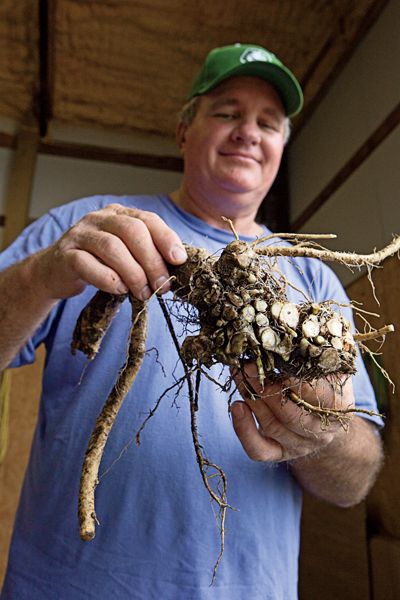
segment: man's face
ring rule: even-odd
[[[192,123],[181,132],[181,147],[185,162],[185,176],[189,188],[205,193],[217,193],[222,190],[239,194],[246,194],[253,202],[262,200],[272,184],[278,170],[284,146],[284,126],[285,118],[284,109],[278,94],[269,84],[258,78],[252,77],[234,77],[222,83],[208,94],[201,97],[197,113]]]

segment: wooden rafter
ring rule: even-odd
[[[36,97],[35,110],[38,120],[40,137],[45,137],[47,133],[49,120],[52,116],[53,90],[53,82],[54,68],[53,64],[54,48],[53,40],[54,30],[54,0],[39,0],[39,77],[38,91]]]

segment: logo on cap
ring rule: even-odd
[[[263,49],[259,48],[248,48],[240,57],[240,63],[254,62],[258,61],[259,62],[273,62],[275,58],[274,54],[271,53]]]

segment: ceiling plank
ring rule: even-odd
[[[279,2],[252,1],[249,5],[238,0],[203,0],[200,4],[171,0],[166,7],[165,0],[110,0],[106,2],[95,0],[41,0],[33,3],[29,0],[3,0],[0,5],[0,115],[20,121],[31,111],[35,97],[35,113],[39,120],[41,136],[45,135],[49,119],[54,118],[67,124],[82,125],[95,124],[115,130],[158,134],[173,139],[177,113],[184,102],[187,91],[207,52],[214,47],[239,41],[259,44],[272,49],[297,76],[305,88],[305,108],[294,120],[294,132],[307,121],[357,46],[390,0],[283,0]]]
[[[277,3],[253,0],[250,11],[246,3],[234,0],[228,3],[209,0],[193,5],[173,0],[166,9],[164,0],[144,0],[138,4],[127,1],[102,3],[95,0],[63,0],[57,3],[56,27],[54,109],[55,119],[76,123],[94,123],[125,130],[139,130],[173,137],[177,113],[184,101],[193,77],[210,49],[216,46],[242,41],[265,45],[276,53],[306,84],[306,105],[315,96],[358,34],[371,11],[376,14],[374,7],[382,8],[384,0],[345,0],[326,2],[319,0],[287,0]]]

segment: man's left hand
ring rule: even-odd
[[[263,388],[259,381],[256,365],[252,363],[246,366],[245,380],[241,373],[235,373],[235,379],[244,401],[237,401],[231,407],[234,429],[248,456],[253,460],[269,462],[290,461],[319,451],[340,437],[346,435],[342,424],[337,419],[331,419],[327,427],[318,415],[308,413],[289,399],[289,393],[293,392],[304,401],[317,407],[334,408],[351,408],[355,405],[351,377],[341,381],[322,379],[312,385],[292,379],[284,383],[265,383]]]

